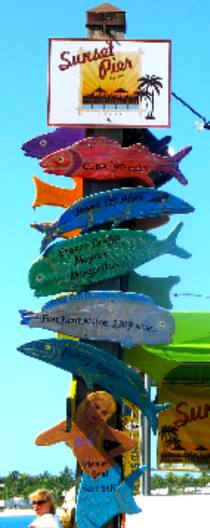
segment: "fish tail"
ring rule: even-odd
[[[146,470],[147,466],[143,466],[134,471],[116,488],[115,492],[115,496],[118,506],[119,512],[125,512],[123,513],[133,514],[141,512],[141,508],[135,503],[132,493],[133,486],[135,482],[144,471]]]
[[[125,478],[124,483],[131,489],[132,489],[134,484],[139,478],[148,468],[148,466],[147,465],[143,465],[134,471],[129,475]]]
[[[171,168],[171,175],[173,175],[181,184],[185,185],[189,182],[187,180],[178,167],[179,162],[193,149],[191,148],[193,147],[189,146],[182,149],[173,156],[172,158],[175,165],[175,167],[173,168]]]
[[[169,235],[166,240],[162,241],[165,247],[165,253],[178,256],[182,258],[186,259],[191,257],[191,253],[188,252],[182,248],[177,245],[176,242],[177,237],[182,228],[183,224],[183,222],[179,222],[173,230]]]
[[[186,146],[188,147],[185,147],[179,151],[173,156],[173,160],[178,164],[192,149],[192,147],[190,146]]]
[[[42,240],[40,248],[40,252],[43,252],[50,243],[52,241],[56,238],[56,233],[55,235],[56,229],[56,227],[54,223],[53,225],[46,223],[35,223],[31,224],[31,226],[40,232],[45,234],[44,238]]]
[[[48,233],[48,232],[50,228],[49,224],[47,224],[43,222],[44,223],[34,223],[30,224],[30,226],[42,233]]]
[[[165,136],[161,139],[158,141],[158,151],[161,151],[159,150],[167,146],[170,142],[172,138],[172,136],[168,135]]]
[[[147,174],[148,175],[144,175],[144,184],[146,184],[150,187],[154,187],[154,183],[151,177]],[[143,179],[141,178],[143,177],[139,176],[139,179],[138,176],[136,176],[136,178],[141,180]]]
[[[21,316],[21,320],[20,324],[24,325],[28,325],[30,322],[34,313],[26,310],[19,310],[19,312]]]

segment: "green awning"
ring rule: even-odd
[[[124,361],[129,364],[137,367],[148,374],[159,386],[163,380],[178,382],[210,382],[210,312],[172,312],[176,326],[176,330],[171,344],[151,347],[145,346],[136,346],[130,349],[126,349],[124,355]]]

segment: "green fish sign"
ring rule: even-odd
[[[47,249],[44,254],[33,263],[29,272],[29,283],[31,288],[35,290],[36,297],[50,295],[67,291],[79,292],[91,284],[94,284],[103,280],[122,275],[163,254],[169,254],[176,255],[182,258],[188,258],[192,255],[176,244],[176,239],[184,223],[180,222],[165,240],[158,240],[157,237],[147,232],[138,230],[134,231],[127,229],[121,229],[103,230],[81,235],[62,242],[57,242]]]

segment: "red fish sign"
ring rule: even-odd
[[[72,177],[77,176],[85,179],[100,180],[104,180],[130,178],[134,178],[138,179],[138,183],[149,186],[154,186],[153,180],[150,174],[154,171],[166,172],[172,176],[176,177],[184,185],[187,181],[181,173],[178,166],[179,162],[190,152],[192,147],[186,147],[171,157],[162,156],[159,154],[153,153],[145,146],[139,143],[133,145],[129,147],[123,147],[116,141],[103,137],[88,137],[67,148],[59,150],[43,158],[40,163],[45,172]]]

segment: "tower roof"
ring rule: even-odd
[[[94,8],[89,9],[88,12],[119,12],[123,12],[123,10],[118,8],[112,4],[108,3],[104,3],[97,6]]]

